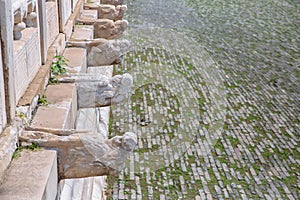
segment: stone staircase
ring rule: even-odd
[[[67,22],[63,33],[57,35],[56,39],[48,52],[48,59],[46,63],[40,69],[29,88],[19,103],[19,110],[23,112],[32,119],[27,121],[30,125],[30,129],[37,130],[44,130],[48,129],[55,130],[92,130],[96,132],[99,129],[104,130],[102,137],[107,139],[108,133],[110,107],[96,108],[90,108],[78,109],[77,100],[77,93],[75,83],[61,83],[53,85],[47,85],[49,79],[49,70],[52,60],[48,61],[57,54],[61,54],[68,60],[67,73],[75,75],[81,73],[104,75],[111,79],[113,72],[113,65],[88,67],[88,52],[87,48],[72,46],[65,48],[68,40],[80,41],[93,40],[94,36],[94,26],[87,23],[76,22],[76,11]],[[23,150],[18,158],[13,159],[0,188],[0,199],[7,200],[29,200],[52,199],[68,200],[83,199],[81,200],[95,199],[100,200],[104,198],[106,176],[102,176],[76,179],[67,179],[58,181],[57,164],[57,151],[49,150],[39,150],[35,151]],[[83,4],[78,3],[80,13],[79,19],[87,21],[92,21],[98,19],[98,10],[82,10]],[[41,93],[45,95],[48,105],[41,105],[37,107],[37,100]],[[99,1],[93,1],[93,3],[99,4]],[[42,92],[46,84],[47,88]],[[31,116],[33,110],[35,114]]]

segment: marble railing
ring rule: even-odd
[[[14,29],[13,27],[14,40],[20,40],[22,37],[22,33],[21,31],[25,29],[27,27],[36,27],[38,26],[37,21],[37,1],[35,0],[14,0],[12,4],[12,8],[14,16]]]

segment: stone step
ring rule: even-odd
[[[85,73],[87,69],[87,54],[86,49],[73,47],[74,48],[66,48],[63,54],[64,57],[69,60],[68,65],[66,68],[68,73],[77,73],[82,72],[80,73]]]
[[[57,173],[57,158],[56,151],[43,150],[37,151],[32,151],[24,150],[20,153],[20,157],[16,158],[13,160],[3,183],[0,189],[0,199],[7,200],[55,200],[57,193],[57,184],[58,180]]]
[[[39,107],[32,121],[31,126],[35,128],[47,128],[66,129],[70,129],[74,128],[74,126],[77,110],[77,96],[76,87],[74,83],[63,83],[65,84],[49,85],[47,88],[45,94],[47,99],[48,105],[42,106]]]
[[[93,39],[94,31],[93,26],[89,25],[76,25],[74,29],[74,31],[71,37],[72,40],[88,40]]]

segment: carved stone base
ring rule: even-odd
[[[108,19],[116,21],[117,20],[121,20],[127,10],[127,6],[125,5],[119,5],[117,6],[105,4],[86,4],[84,7],[84,9],[97,10],[98,12],[98,18],[101,19]]]
[[[108,106],[120,103],[126,98],[131,89],[133,85],[133,79],[131,75],[126,73],[122,75],[116,75],[110,79],[105,76],[97,76],[80,74],[78,75],[74,75],[70,77],[64,77],[58,80],[61,82],[66,83],[75,82],[77,91],[77,100],[78,108],[91,108]]]
[[[128,22],[125,20],[119,20],[115,22],[113,20],[105,19],[98,19],[94,24],[94,38],[116,39],[119,39],[122,35],[123,33],[126,29],[128,25]]]
[[[69,47],[70,46],[77,47],[83,47],[87,48],[88,56],[88,65],[89,67],[94,66],[100,66],[111,65],[120,63],[124,55],[128,49],[129,47],[129,41],[127,40],[114,40],[98,39],[94,39],[96,40],[84,41],[77,41],[73,40],[68,42]]]
[[[59,177],[60,179],[79,178],[95,176],[118,174],[123,168],[126,160],[130,153],[135,147],[137,143],[137,138],[135,134],[130,132],[125,133],[123,136],[116,136],[111,139],[107,139],[103,140],[97,133],[77,133],[71,130],[69,135],[57,135],[57,130],[53,131],[49,130],[48,132],[34,131],[25,131],[20,137],[20,141],[23,142],[35,143],[44,148],[56,150],[58,154],[58,161]],[[66,131],[61,130],[62,133],[66,134]]]

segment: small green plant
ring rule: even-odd
[[[46,106],[49,104],[47,100],[47,98],[45,94],[43,94],[43,95],[39,97],[38,102],[38,104]]]
[[[24,147],[22,146],[17,147],[16,151],[13,153],[12,158],[15,159],[20,157],[20,154],[23,150],[28,149],[26,150],[36,151],[40,150],[40,148],[37,143],[33,143],[29,146]]]
[[[34,151],[40,150],[40,148],[37,143],[32,143],[31,145],[26,147],[26,149],[28,149]]]
[[[25,114],[26,113],[21,112],[19,112],[17,113],[17,117],[19,117],[22,121],[24,125],[28,125],[28,120]]]
[[[53,85],[58,84],[58,79],[56,77],[50,76],[48,82],[48,84]]]
[[[21,151],[25,148],[21,146],[19,146],[13,154],[12,157],[14,159],[21,157],[20,156]]]
[[[51,65],[51,74],[58,75],[66,73],[66,68],[63,66],[68,66],[68,58],[67,60],[64,56],[58,55],[53,57],[54,60]]]

